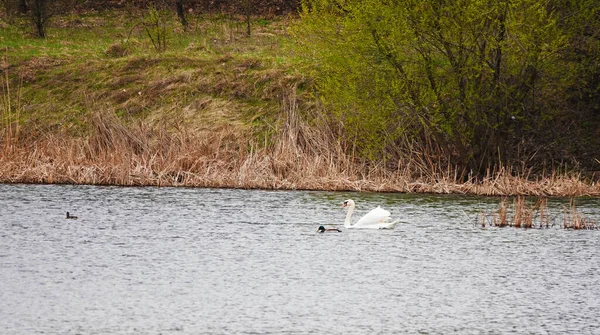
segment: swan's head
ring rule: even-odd
[[[323,226],[319,226],[317,230],[317,232],[321,233],[325,232],[325,227]]]
[[[355,204],[353,200],[349,199],[347,200],[345,200],[342,206],[342,208],[348,207],[350,208],[354,208],[355,206]]]

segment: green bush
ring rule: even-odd
[[[356,146],[365,159],[378,159],[401,154],[400,145],[418,142],[423,146],[434,147],[451,163],[475,171],[480,171],[502,160],[523,157],[518,144],[530,141],[540,130],[544,130],[565,111],[564,101],[580,75],[571,70],[577,64],[562,55],[583,32],[572,28],[589,25],[590,14],[597,13],[600,6],[592,1],[578,2],[575,8],[560,4],[526,0],[488,2],[481,0],[459,1],[440,1],[418,0],[391,2],[350,0],[342,2],[331,0],[306,0],[303,5],[301,20],[290,30],[297,41],[296,48],[311,68],[319,93],[333,118],[344,125],[346,135]],[[533,155],[536,148],[532,147],[526,155]],[[581,57],[596,57],[592,52]],[[568,18],[569,26],[563,24]]]

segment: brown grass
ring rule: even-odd
[[[426,163],[416,159],[398,163],[398,170],[390,171],[383,166],[362,164],[347,154],[328,127],[308,126],[298,113],[294,89],[282,98],[282,108],[275,138],[266,143],[259,143],[242,127],[233,123],[200,128],[190,128],[183,122],[167,123],[160,120],[126,122],[116,116],[112,110],[99,108],[87,118],[87,135],[75,136],[63,131],[39,131],[32,128],[23,133],[12,120],[17,112],[4,108],[0,164],[0,181],[12,183],[62,183],[116,185],[145,185],[285,189],[340,190],[390,192],[463,193],[486,195],[511,194],[556,195],[599,195],[598,187],[565,177],[557,176],[534,183],[501,173],[479,183],[458,181],[452,169],[446,168],[441,172],[427,169]],[[534,227],[533,217],[538,211],[540,217],[548,218],[545,202],[529,207],[519,198],[513,206],[516,210],[510,224],[508,219],[506,200],[501,201],[500,208],[492,220],[494,226]],[[39,135],[26,137],[22,133]]]
[[[571,199],[569,208],[563,208],[563,228],[567,229],[582,230],[594,230],[600,228],[597,221],[594,221],[589,218],[585,217],[576,207],[573,200]]]
[[[42,132],[42,136],[28,138],[18,143],[19,134],[4,126],[5,136],[0,144],[4,153],[0,158],[0,180],[4,182],[97,184],[124,185],[152,185],[287,189],[376,190],[378,180],[358,180],[355,175],[348,167],[347,160],[340,152],[324,155],[327,145],[319,142],[324,141],[324,135],[303,124],[298,114],[295,92],[292,87],[282,100],[281,129],[273,145],[263,145],[247,134],[246,129],[235,123],[223,123],[189,129],[182,117],[180,122],[168,123],[163,120],[124,122],[111,109],[95,106],[95,112],[88,116],[86,136],[75,137],[64,132]],[[4,107],[3,117],[13,115]]]
[[[489,171],[484,179],[477,181],[470,179],[465,182],[454,167],[442,164],[442,160],[432,154],[435,150],[408,145],[411,149],[391,170],[389,162],[367,164],[353,156],[350,144],[344,142],[337,125],[331,125],[315,107],[298,106],[302,98],[297,97],[293,80],[282,79],[279,83],[281,89],[279,119],[269,126],[273,129],[269,136],[256,137],[253,129],[239,120],[238,106],[220,98],[202,97],[187,105],[158,106],[145,118],[131,116],[117,117],[114,106],[103,106],[88,102],[85,110],[91,110],[81,122],[81,129],[43,129],[39,123],[22,121],[21,90],[10,88],[6,63],[3,59],[0,104],[2,119],[0,134],[0,183],[62,183],[116,185],[149,185],[279,189],[342,190],[388,192],[451,193],[488,195],[506,195],[563,196],[600,195],[600,185],[585,182],[578,176],[556,174],[531,181],[527,170],[516,174],[509,166]],[[516,220],[509,221],[506,202],[504,200],[492,224],[496,226],[532,227],[534,211],[523,203],[517,203]],[[174,85],[186,85],[189,80],[185,74],[171,80],[151,82],[144,94],[134,93],[143,102]],[[241,65],[247,67],[261,66],[252,59]],[[547,216],[544,204],[539,204],[540,217]],[[244,94],[250,89],[243,87],[231,93]],[[277,95],[269,88],[263,93],[270,97]],[[130,63],[134,67],[142,65]]]
[[[61,132],[41,132],[41,136],[25,138],[11,122],[3,129],[2,154],[0,158],[0,181],[15,183],[66,183],[89,184],[187,186],[280,189],[351,190],[355,191],[493,194],[501,194],[500,188],[509,194],[516,192],[508,186],[517,183],[519,192],[527,194],[598,194],[597,187],[579,183],[576,192],[573,188],[573,180],[561,177],[532,184],[511,176],[498,176],[494,180],[479,184],[460,182],[449,172],[443,174],[430,171],[422,171],[415,161],[406,163],[401,170],[390,171],[381,166],[370,166],[355,162],[333,138],[333,134],[310,127],[301,121],[292,96],[286,96],[282,102],[281,125],[272,144],[257,143],[255,139],[244,133],[244,129],[235,125],[189,129],[184,125],[169,125],[158,121],[152,124],[139,121],[127,125],[110,110],[97,111],[88,117],[88,135],[77,137]],[[516,211],[511,224],[517,227],[532,227],[534,212],[539,211],[540,218],[548,218],[545,202],[529,208],[521,197],[513,205]],[[496,226],[509,226],[505,199],[493,219]],[[524,186],[531,185],[532,191]]]
[[[508,220],[507,213],[508,215],[507,203],[506,198],[501,201],[497,213],[498,214],[494,216],[494,218],[493,222],[495,226],[504,227],[508,225],[509,225]]]
[[[5,58],[0,59],[0,74],[4,72],[4,77],[0,82],[0,107],[2,111],[1,129],[2,151],[3,155],[8,155],[19,145],[18,141],[20,136],[20,123],[19,123],[22,106],[20,104],[21,101],[20,96],[21,92],[20,87],[16,92],[12,92],[9,84],[8,65]],[[16,99],[12,99],[13,95],[16,95]]]
[[[507,198],[503,198],[499,204],[498,209],[492,213],[481,212],[479,217],[482,228],[488,226],[503,227],[509,226],[517,228],[552,228],[550,211],[549,211],[546,198],[540,198],[534,202],[528,202],[524,196],[519,196],[513,199],[513,205],[510,212],[507,203]],[[598,224],[585,216],[576,209],[573,199],[571,199],[569,208],[563,209],[563,228],[568,229],[598,229]]]

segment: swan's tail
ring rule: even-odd
[[[396,225],[400,222],[400,220],[396,220],[394,221],[389,223],[384,226],[383,226],[379,229],[394,229]]]

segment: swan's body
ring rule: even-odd
[[[66,218],[69,219],[76,219],[79,217],[75,216],[69,214],[71,213],[68,212],[66,212]]]
[[[361,218],[353,226],[351,223],[351,217],[355,208],[355,204],[354,201],[349,199],[345,201],[342,207],[348,207],[348,211],[346,217],[344,225],[347,228],[377,229],[393,229],[398,222],[398,221],[390,222],[390,212],[384,209],[379,206],[369,212]]]

